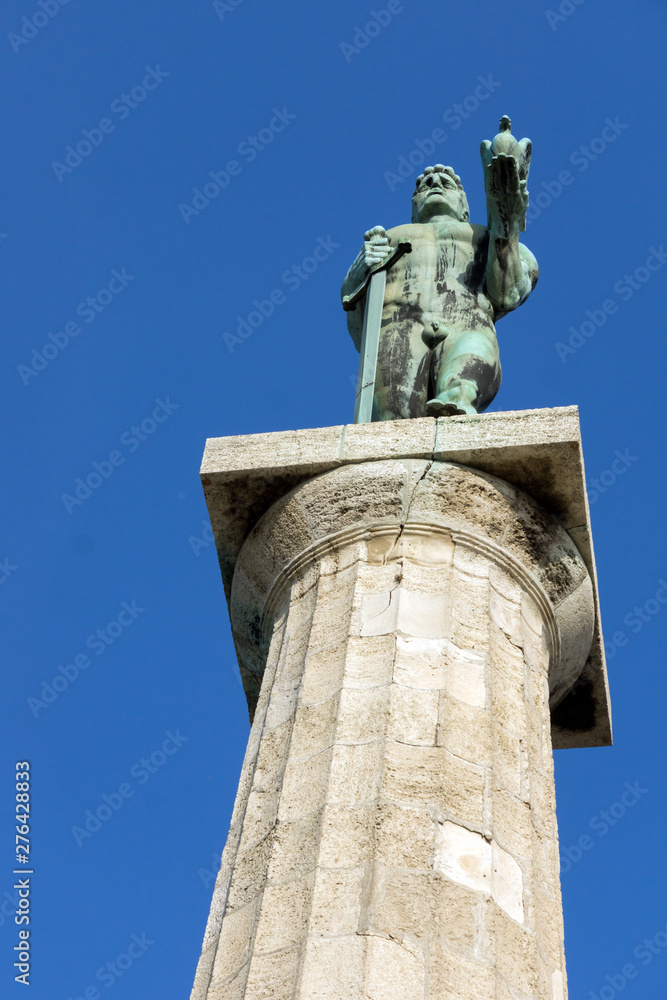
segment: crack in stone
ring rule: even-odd
[[[363,623],[364,626],[372,622],[376,619],[380,617],[388,611],[391,606],[392,595],[396,587],[394,587],[389,593],[389,600],[387,605],[374,615],[370,618],[365,619]]]
[[[420,484],[429,473],[434,463],[433,460],[427,460],[426,466],[419,478],[414,485],[411,491],[411,494],[408,500],[405,515],[402,521],[401,530],[409,516],[410,510],[415,497],[415,495]]]
[[[411,489],[409,497],[400,523],[398,532],[389,552],[383,558],[383,565],[385,565],[394,558],[394,554],[398,553],[400,542],[405,530],[406,524],[415,495],[419,485],[429,472],[434,462],[426,459],[427,463],[422,473]],[[403,573],[401,564],[399,583],[401,582]]]

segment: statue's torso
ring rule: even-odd
[[[412,241],[412,253],[404,256],[387,272],[384,317],[393,324],[406,317],[430,331],[435,323],[449,331],[493,328],[494,309],[485,292],[485,275],[488,241],[488,229],[482,226],[448,220],[443,223],[409,224],[389,229],[387,236],[394,247],[401,238]]]

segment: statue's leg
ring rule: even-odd
[[[429,387],[430,353],[422,338],[423,324],[407,318],[398,322],[394,321],[383,327],[380,337],[372,420],[391,420],[426,416],[426,405]]]
[[[433,350],[432,373],[435,395],[427,404],[427,411],[429,416],[453,415],[460,413],[479,413],[486,409],[497,393],[501,382],[501,368],[495,331],[465,331],[458,333],[450,333],[442,343]]]

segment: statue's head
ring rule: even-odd
[[[417,179],[412,201],[412,222],[424,223],[437,216],[449,216],[463,222],[469,221],[469,209],[466,196],[459,177],[450,166],[437,165],[426,167],[424,171]]]

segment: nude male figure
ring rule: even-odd
[[[466,197],[460,180],[451,167],[440,164],[428,168],[418,177],[412,201],[412,222],[386,231],[378,225],[365,234],[364,246],[347,273],[341,295],[349,294],[363,279],[372,265],[383,260],[400,239],[411,239],[413,250],[388,270],[381,331],[372,420],[478,413],[493,401],[502,380],[494,322],[522,304],[536,285],[539,267],[532,253],[518,239],[528,202],[525,178],[520,178],[520,167],[513,155],[488,155],[484,164],[489,226],[470,224]],[[349,331],[359,351],[365,300],[347,314]]]

